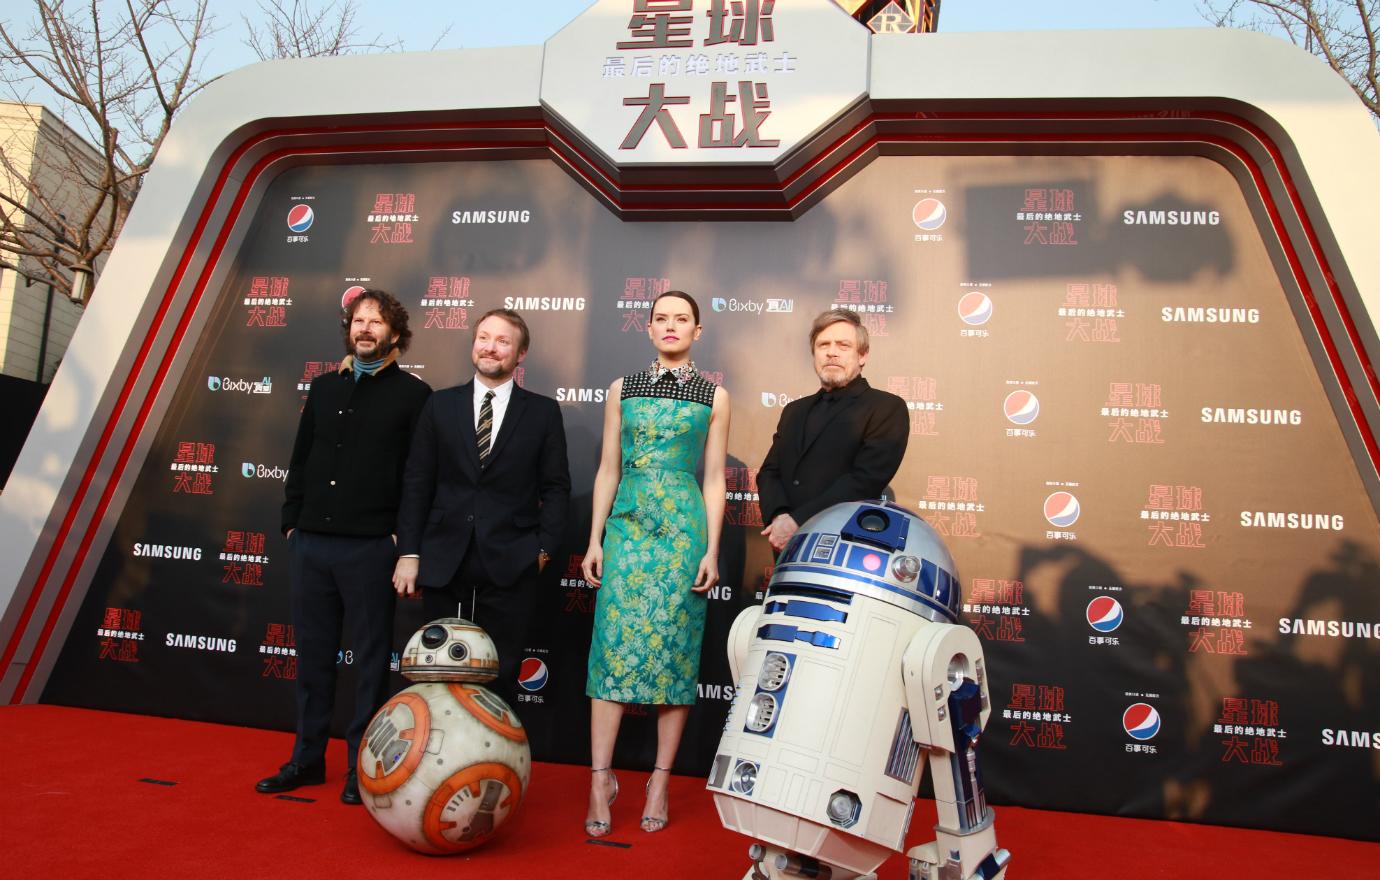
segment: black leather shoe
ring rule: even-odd
[[[345,783],[340,796],[341,802],[350,805],[362,805],[362,800],[361,795],[359,790],[356,771],[352,769],[346,773]]]
[[[278,774],[259,780],[255,787],[259,793],[274,794],[294,790],[305,785],[322,784],[325,780],[324,766],[307,767],[290,762],[281,766]]]

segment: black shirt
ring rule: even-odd
[[[287,478],[282,516],[282,532],[298,527],[311,532],[355,536],[379,536],[395,533],[403,471],[414,427],[431,389],[425,382],[390,363],[373,374],[363,374],[357,382],[347,360],[341,371],[314,378],[300,420]]]

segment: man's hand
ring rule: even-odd
[[[551,557],[549,553],[543,551],[538,553],[538,568],[540,574],[550,561]]]
[[[768,538],[769,543],[775,551],[780,552],[800,527],[789,513],[780,513],[772,521],[761,533]]]
[[[399,597],[409,597],[415,595],[417,589],[416,582],[420,564],[419,557],[400,557],[396,563],[393,575],[393,585]]]

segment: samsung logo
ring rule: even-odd
[[[165,646],[212,652],[235,653],[237,649],[236,639],[231,639],[190,634],[167,633],[165,639]]]
[[[1281,634],[1292,635],[1324,636],[1334,638],[1359,638],[1364,639],[1375,638],[1380,639],[1380,623],[1368,623],[1322,619],[1280,618],[1278,630]]]
[[[568,388],[557,388],[557,402],[586,403],[600,403],[605,402],[608,388],[579,388],[572,387]]]
[[[583,311],[586,307],[586,299],[582,297],[504,297],[504,308],[516,310],[541,311]]]
[[[1123,224],[1128,225],[1172,225],[1188,226],[1219,225],[1221,220],[1219,211],[1157,210],[1125,210],[1123,214]]]
[[[1256,324],[1260,322],[1260,311],[1254,308],[1196,307],[1162,307],[1162,322],[1225,324]]]
[[[1244,527],[1267,528],[1285,528],[1297,530],[1325,530],[1342,531],[1344,526],[1344,517],[1338,514],[1283,512],[1240,511],[1240,525]]]
[[[452,224],[490,224],[529,223],[531,218],[531,210],[494,210],[456,211],[452,212],[451,219]]]
[[[134,557],[163,559],[199,561],[202,557],[202,551],[200,547],[154,544],[134,543],[132,553]]]
[[[737,691],[734,685],[711,684],[700,682],[697,686],[697,695],[700,700],[711,699],[726,701],[731,701],[735,698]]]
[[[1353,731],[1349,730],[1324,728],[1321,732],[1322,744],[1326,746],[1336,747],[1365,748],[1380,750],[1380,731]]]
[[[1301,410],[1203,407],[1201,411],[1201,422],[1206,423],[1261,425],[1300,425],[1302,420]]]

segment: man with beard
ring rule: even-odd
[[[860,374],[869,353],[869,335],[855,311],[835,308],[820,314],[813,323],[810,338],[815,368],[821,387],[817,393],[794,400],[783,410],[773,442],[757,476],[761,510],[767,526],[762,532],[779,554],[801,523],[834,504],[879,498],[901,464],[909,438],[909,418],[905,402],[895,394],[872,388]]]
[[[425,612],[429,619],[459,616],[481,625],[495,642],[501,667],[494,691],[512,702],[538,580],[563,532],[571,488],[562,415],[555,400],[518,387],[514,373],[529,349],[530,334],[524,319],[515,311],[497,308],[484,314],[475,326],[471,357],[476,372],[472,382],[435,393],[425,406],[414,437],[405,473],[398,523],[399,554],[392,581],[400,597],[413,595],[420,584]]]
[[[347,354],[337,372],[320,375],[312,383],[300,419],[286,484],[281,527],[290,545],[293,617],[297,655],[297,735],[291,759],[279,772],[256,783],[259,793],[277,793],[324,781],[325,757],[336,687],[337,658],[346,613],[353,624],[349,645],[356,679],[355,708],[346,735],[348,770],[341,800],[348,804],[361,804],[355,768],[360,739],[372,716],[387,698],[395,597],[389,583],[396,557],[395,532],[404,466],[412,434],[431,390],[426,383],[400,369],[395,361],[411,340],[407,311],[390,293],[368,288],[346,305],[342,321]]]

